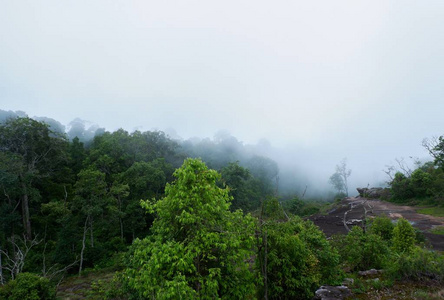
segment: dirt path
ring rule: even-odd
[[[433,234],[427,231],[437,226],[444,226],[444,218],[421,214],[417,213],[413,207],[409,206],[402,206],[379,200],[374,200],[363,198],[355,198],[347,198],[342,201],[333,209],[325,215],[316,215],[310,218],[313,222],[321,228],[327,236],[340,233],[345,234],[349,231],[347,229],[354,225],[362,225],[362,221],[366,216],[370,218],[377,216],[385,215],[393,219],[404,218],[411,222],[413,226],[422,231],[434,249],[444,251],[444,235]]]

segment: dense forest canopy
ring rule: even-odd
[[[0,187],[2,191],[0,195],[1,206],[0,213],[1,226],[0,245],[6,251],[12,251],[14,243],[33,244],[39,252],[43,249],[45,264],[65,266],[79,261],[80,269],[105,261],[115,251],[122,250],[137,237],[142,238],[146,235],[153,221],[153,215],[145,212],[140,205],[140,199],[162,198],[167,183],[173,181],[173,171],[180,167],[186,157],[200,157],[214,168],[220,170],[223,175],[218,184],[222,186],[230,185],[229,197],[236,197],[230,209],[235,210],[239,208],[249,211],[256,209],[264,198],[275,193],[275,178],[279,172],[276,163],[269,158],[257,156],[244,149],[242,144],[232,137],[222,140],[218,143],[208,140],[203,140],[197,143],[179,143],[159,131],[134,132],[130,133],[121,129],[113,132],[95,131],[91,139],[91,129],[72,124],[67,133],[63,132],[64,127],[57,121],[47,118],[31,119],[23,113],[3,112],[0,127]],[[42,266],[37,262],[43,258],[35,256],[33,262],[24,266],[26,270],[36,271]],[[4,273],[5,278],[13,278],[23,270],[14,268],[9,274]]]

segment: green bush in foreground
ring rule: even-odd
[[[364,233],[363,229],[358,226],[354,226],[351,230],[345,237],[341,236],[336,236],[333,241],[334,246],[338,249],[342,259],[348,268],[353,271],[362,270],[367,270],[373,268],[379,269],[384,267],[386,261],[389,255],[389,249],[386,242],[378,235],[370,233]]]
[[[399,253],[412,251],[415,244],[416,238],[416,233],[412,225],[404,218],[400,218],[397,222],[396,226],[393,230],[393,236],[392,241],[394,250]]]
[[[444,280],[444,258],[442,254],[418,247],[413,247],[410,252],[406,252],[394,255],[394,259],[388,268],[388,272],[391,277],[398,279],[406,279],[419,281],[430,280],[435,280],[440,281]]]
[[[34,274],[28,273],[20,273],[15,280],[11,280],[4,286],[0,288],[0,299],[17,300],[48,300],[55,299],[55,289],[50,283],[48,279],[39,276]]]
[[[382,217],[378,217],[374,218],[371,222],[370,228],[370,232],[374,234],[378,235],[385,241],[391,241],[391,240],[393,236],[393,232],[394,226],[391,219],[387,217],[383,216]]]
[[[285,220],[282,210],[276,198],[266,200],[263,206],[263,213],[260,219],[258,249],[256,260],[256,268],[262,276],[258,292],[258,299],[264,299],[266,294],[269,299],[309,299],[313,297],[313,292],[323,284],[340,284],[342,277],[342,273],[339,267],[339,256],[336,250],[332,248],[322,232],[310,221],[305,221],[296,216]]]

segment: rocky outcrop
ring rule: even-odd
[[[348,288],[348,287],[343,285],[341,286],[321,286],[315,293],[315,295],[313,299],[318,300],[341,300],[346,298],[347,297],[351,296],[351,292]]]
[[[357,188],[358,194],[359,192],[360,197],[372,199],[386,199],[390,198],[390,190],[387,188]]]

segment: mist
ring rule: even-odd
[[[429,160],[428,154],[421,146],[422,138],[443,135],[444,87],[444,62],[442,54],[444,50],[444,3],[440,1],[419,2],[415,1],[333,1],[302,2],[286,1],[223,2],[179,1],[154,2],[146,1],[106,1],[44,2],[10,1],[3,4],[0,13],[0,109],[25,112],[30,116],[46,117],[58,121],[62,131],[85,128],[89,139],[95,133],[123,128],[128,131],[162,130],[174,139],[184,141],[209,139],[217,142],[219,132],[226,132],[246,148],[277,161],[280,171],[279,188],[282,193],[302,193],[305,188],[313,195],[324,194],[332,190],[327,180],[344,157],[351,172],[349,193],[354,194],[356,187],[381,186],[388,179],[382,170],[395,163],[396,158]]]

